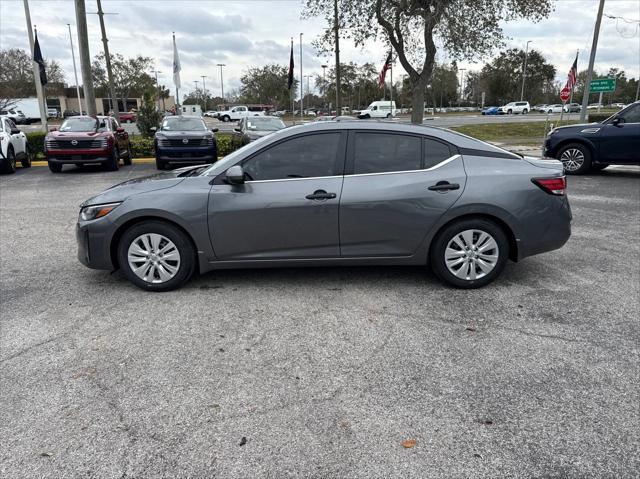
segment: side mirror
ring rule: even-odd
[[[236,128],[235,126],[234,131],[239,132],[241,132],[241,128],[237,127]]]
[[[226,172],[226,177],[227,181],[231,184],[244,184],[244,172],[242,166],[236,165],[229,168]]]
[[[625,121],[623,118],[619,117],[615,117],[612,121],[612,125],[617,126],[621,123],[624,123]]]
[[[19,134],[21,131],[17,128],[12,128],[10,132],[12,135],[15,134]]]
[[[217,128],[213,128],[210,130],[214,133],[218,132],[220,130]]]
[[[155,132],[156,131],[159,129],[156,127],[151,127],[150,130],[151,131]]]

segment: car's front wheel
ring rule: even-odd
[[[130,144],[127,148],[127,150],[125,158],[123,159],[124,165],[128,165],[126,166],[132,165],[133,155],[133,154]]]
[[[432,271],[443,281],[453,286],[466,289],[477,288],[487,285],[497,278],[503,269],[509,256],[509,245],[505,234],[501,227],[488,219],[472,218],[452,223],[439,233],[434,240],[430,256]]]
[[[105,162],[104,166],[107,171],[117,171],[119,167],[119,155],[118,151],[114,149],[112,152],[110,159]]]
[[[188,281],[195,271],[196,261],[195,250],[190,240],[182,230],[170,224],[160,221],[145,221],[129,228],[121,237],[118,247],[118,257],[119,265],[128,279],[137,286],[148,291],[168,291],[179,287]]]
[[[561,148],[558,154],[558,159],[563,163],[564,171],[568,174],[574,174],[576,175],[588,172],[591,168],[591,151],[585,145],[577,143],[572,143]]]
[[[226,115],[222,117],[222,121],[224,122],[228,122],[230,121],[230,117],[227,115]]]
[[[526,109],[523,109],[522,114],[524,115],[528,114],[528,109],[524,108]]]
[[[3,171],[5,173],[15,173],[16,169],[16,158],[15,153],[12,146],[9,146],[4,164]]]

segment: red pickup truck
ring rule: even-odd
[[[125,112],[119,114],[119,118],[122,123],[129,123],[136,122],[137,120],[137,114],[134,112]]]
[[[79,166],[89,164],[102,164],[107,170],[114,171],[118,169],[120,160],[129,166],[132,162],[132,154],[128,134],[124,129],[120,127],[114,118],[105,116],[74,116],[66,119],[59,128],[48,133],[45,139],[45,153],[49,168],[54,173],[61,172],[64,164],[73,164]]]

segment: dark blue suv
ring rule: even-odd
[[[214,163],[217,159],[217,143],[214,133],[219,129],[208,130],[203,120],[199,117],[181,116],[171,116],[165,118],[160,129],[156,132],[154,142],[156,162],[157,169],[163,170],[175,164]]]
[[[640,101],[637,101],[600,123],[563,126],[552,130],[546,138],[544,152],[545,156],[562,160],[566,174],[581,174],[593,170],[601,170],[612,164],[640,164]]]

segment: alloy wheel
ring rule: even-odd
[[[178,273],[181,261],[179,252],[175,244],[169,239],[162,235],[154,233],[145,233],[132,241],[128,249],[128,260],[129,266],[135,275],[144,281],[150,283],[164,283],[170,280]]]
[[[479,279],[491,273],[496,266],[499,258],[499,249],[496,240],[488,233],[484,231],[475,229],[469,229],[456,234],[449,242],[445,250],[445,263],[449,271],[455,276],[464,280],[474,280]]]
[[[563,152],[560,159],[564,165],[565,170],[572,172],[576,171],[581,168],[584,163],[585,159],[583,152],[576,148],[569,148]]]

